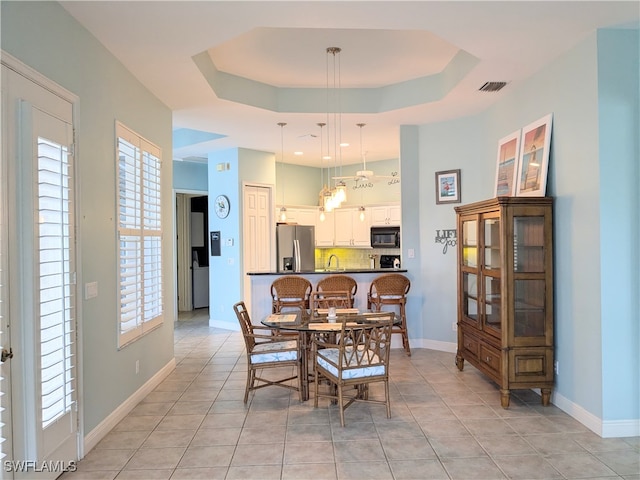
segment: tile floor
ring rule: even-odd
[[[468,364],[462,373],[456,370],[453,354],[414,348],[412,357],[406,357],[401,349],[392,351],[392,418],[387,420],[383,406],[356,404],[346,409],[346,428],[341,428],[336,408],[325,404],[314,410],[312,401],[301,404],[295,392],[273,386],[255,392],[246,406],[242,401],[246,374],[243,340],[239,333],[207,327],[207,309],[181,317],[175,330],[176,369],[79,463],[77,472],[63,474],[63,480],[96,479],[260,479],[463,479],[613,479],[640,480],[640,437],[602,439],[556,407],[541,407],[538,396],[530,390],[514,392],[509,410],[501,408],[496,386]]]

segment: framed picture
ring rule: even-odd
[[[436,190],[436,204],[453,203],[461,203],[460,180],[460,169],[455,170],[452,170],[436,172],[435,176]]]
[[[499,140],[498,147],[495,186],[494,196],[514,196],[515,194],[518,170],[518,160],[521,134],[521,130],[519,130]]]
[[[550,114],[524,127],[522,132],[516,192],[516,196],[545,196],[549,157],[552,123],[552,114]]]

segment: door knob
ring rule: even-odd
[[[13,353],[11,347],[8,352],[6,349],[3,349],[0,355],[0,363],[4,363],[7,360],[12,358],[13,357]]]

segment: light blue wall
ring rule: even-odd
[[[638,217],[638,48],[638,32],[601,32],[600,44],[595,33],[530,79],[514,88],[499,104],[474,117],[420,127],[420,220],[422,260],[423,320],[428,339],[455,341],[450,325],[455,318],[455,252],[442,255],[441,248],[433,243],[434,228],[455,228],[452,206],[434,205],[434,171],[461,168],[462,202],[467,203],[493,196],[497,143],[500,138],[549,113],[554,114],[547,195],[555,197],[555,274],[556,358],[560,365],[555,391],[567,404],[576,406],[605,421],[639,419],[638,370]],[[611,198],[609,185],[624,176],[615,196]],[[626,78],[622,85],[617,83],[622,76]]]
[[[418,174],[411,180],[419,182],[420,230],[419,246],[421,253],[421,282],[415,286],[421,288],[424,301],[422,319],[424,323],[425,338],[431,341],[456,343],[456,333],[451,327],[457,320],[456,248],[449,248],[443,254],[443,245],[435,242],[436,230],[456,229],[455,204],[436,204],[435,172],[461,168],[461,202],[466,203],[493,197],[494,168],[493,155],[488,159],[488,154],[495,146],[486,121],[476,117],[467,118],[420,127],[420,164]],[[403,189],[407,187],[408,177],[403,174]]]
[[[209,275],[210,283],[210,326],[238,330],[238,323],[231,306],[244,298],[244,278],[242,266],[242,183],[259,183],[265,185],[275,182],[274,157],[272,153],[239,148],[209,154],[209,197],[212,203],[216,196],[223,194],[229,198],[231,206],[229,217],[220,220],[216,215],[213,208],[209,208],[209,231],[220,231],[222,240],[221,257],[210,257]],[[221,162],[229,164],[229,170],[219,171],[214,167]],[[228,246],[225,241],[232,239],[232,245]]]
[[[241,248],[239,240],[241,229],[240,197],[239,180],[239,149],[235,148],[209,154],[208,161],[209,165],[208,174],[209,196],[211,208],[209,208],[209,231],[219,231],[221,238],[221,256],[210,256],[209,267],[209,305],[210,325],[222,328],[228,328],[232,324],[237,330],[237,321],[231,305],[242,299],[242,287],[240,257]],[[225,195],[229,198],[230,206],[230,212],[228,217],[224,219],[218,218],[213,207],[213,203],[218,195]],[[230,168],[222,171],[217,171],[215,166],[219,163],[228,163]],[[226,239],[233,239],[233,246],[226,246]]]
[[[640,144],[639,126],[640,85],[638,60],[640,56],[638,30],[604,30],[597,35],[598,57],[599,136],[600,240],[602,362],[603,418],[610,420],[623,420],[627,418],[640,418],[639,382],[640,378],[640,322],[638,317],[640,296],[640,231],[638,219],[640,215]]]
[[[176,190],[187,190],[208,191],[208,165],[205,163],[174,161],[173,164],[173,188]]]
[[[323,184],[332,186],[336,183],[331,177],[338,176],[353,176],[358,171],[363,169],[362,164],[355,164],[329,169],[325,168],[321,170],[315,167],[307,167],[276,162],[276,205],[283,204],[301,206],[318,206],[319,199],[318,195]],[[356,182],[349,179],[344,181],[347,185],[347,201],[342,205],[347,206],[367,205],[381,203],[400,202],[401,183],[393,179],[380,179],[375,182]],[[400,161],[395,159],[372,162],[367,162],[367,170],[373,171],[375,175],[400,177]],[[283,185],[285,191],[283,196]]]
[[[422,203],[420,199],[422,187],[419,180],[420,163],[419,158],[419,130],[417,126],[400,126],[400,160],[402,175],[402,222],[401,251],[402,266],[408,270],[406,274],[412,283],[408,296],[406,307],[408,335],[410,339],[422,339],[431,337],[429,329],[433,322],[423,317],[425,297],[425,290],[422,286],[422,282],[425,277],[422,264],[421,233],[421,221]],[[409,258],[408,253],[410,249],[414,252],[413,258]]]
[[[172,153],[172,112],[139,83],[106,49],[55,2],[1,2],[1,41],[2,49],[78,96],[79,104],[76,126],[79,149],[76,157],[77,173],[80,186],[77,197],[78,211],[78,250],[80,254],[79,293],[84,282],[98,282],[98,298],[83,300],[79,294],[80,308],[82,384],[84,430],[87,434],[173,358],[173,253],[170,239],[163,244],[165,291],[164,299],[165,323],[138,341],[121,350],[117,348],[118,299],[117,276],[115,137],[115,120],[120,121],[161,148],[164,159],[162,173],[162,198],[163,222],[167,232],[172,232]],[[140,374],[135,373],[135,362],[140,361]]]

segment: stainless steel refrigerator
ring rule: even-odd
[[[289,271],[302,272],[311,272],[315,270],[315,226],[279,224],[276,228],[277,264],[277,272]]]

